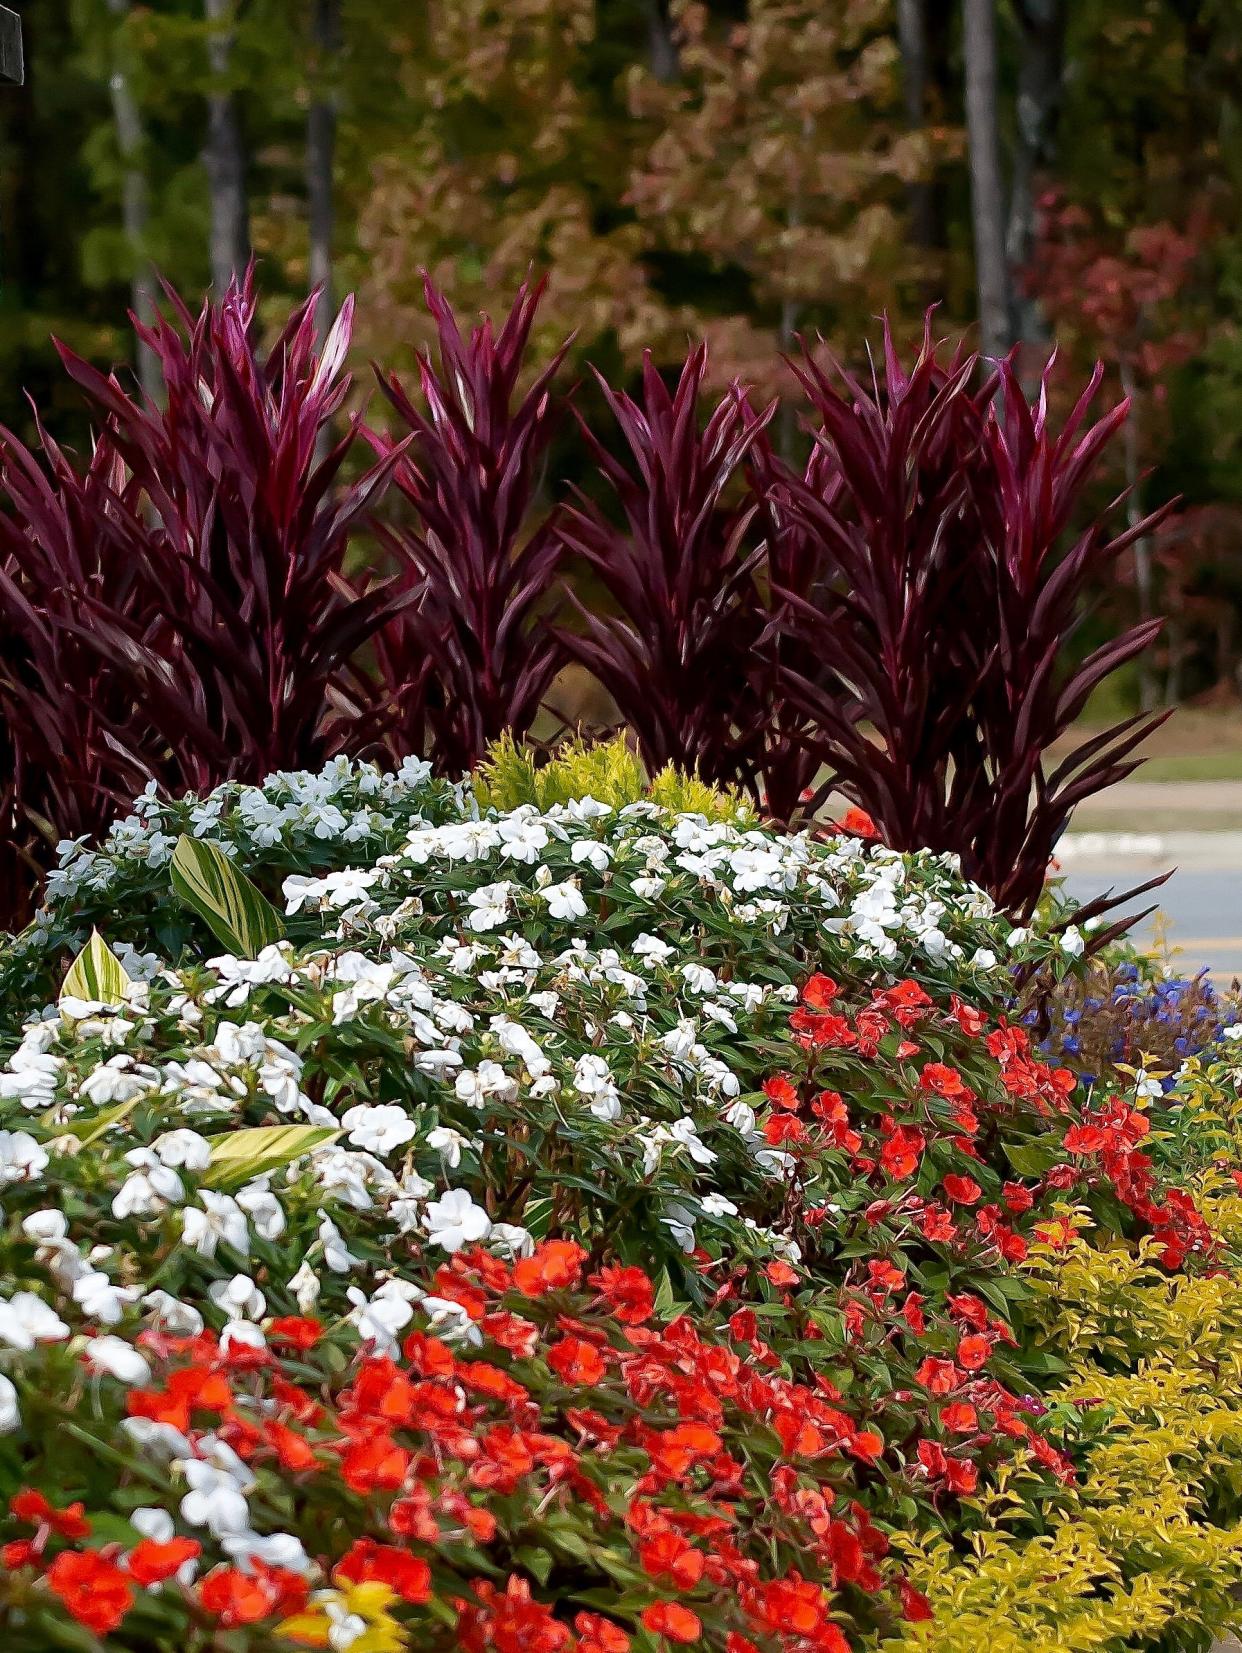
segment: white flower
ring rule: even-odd
[[[497,1254],[509,1260],[515,1260],[519,1257],[532,1255],[535,1243],[533,1237],[528,1230],[522,1227],[505,1223],[493,1223],[488,1238],[489,1247]]]
[[[0,1340],[12,1347],[25,1352],[32,1350],[37,1342],[58,1342],[69,1338],[69,1328],[42,1299],[30,1292],[17,1292],[8,1302],[0,1300]]]
[[[396,1104],[369,1105],[361,1104],[350,1108],[343,1114],[341,1122],[347,1129],[349,1141],[356,1146],[379,1155],[389,1154],[417,1135],[416,1125],[403,1108]]]
[[[437,1201],[429,1203],[423,1215],[423,1224],[432,1243],[451,1253],[455,1253],[464,1246],[486,1239],[492,1225],[483,1207],[475,1205],[469,1193],[463,1189],[450,1190]]]
[[[21,1426],[21,1418],[17,1392],[13,1384],[7,1377],[0,1375],[0,1435],[16,1432]]]
[[[30,1179],[39,1175],[48,1165],[48,1155],[33,1137],[23,1131],[0,1130],[0,1186]]]
[[[384,1296],[379,1293],[369,1300],[358,1287],[347,1287],[346,1294],[353,1307],[348,1317],[357,1329],[360,1341],[374,1345],[380,1354],[394,1355],[398,1348],[397,1334],[409,1323],[413,1312],[410,1302],[399,1296]]]
[[[84,1316],[89,1320],[111,1325],[120,1322],[128,1306],[138,1301],[141,1295],[141,1287],[120,1287],[113,1283],[105,1273],[89,1269],[73,1281],[72,1290],[74,1301],[82,1308]]]
[[[281,1568],[307,1577],[314,1571],[314,1567],[301,1541],[293,1534],[278,1532],[261,1535],[248,1531],[241,1533],[227,1533],[220,1540],[221,1547],[234,1563],[249,1571],[246,1564],[258,1561],[268,1566]]]
[[[482,1335],[463,1306],[455,1301],[428,1295],[420,1299],[419,1308],[427,1317],[431,1332],[449,1343],[482,1346]]]
[[[325,1215],[321,1218],[318,1233],[325,1264],[330,1271],[339,1274],[346,1274],[359,1265],[359,1259],[349,1251],[339,1229],[329,1216]]]
[[[206,1139],[191,1129],[180,1128],[159,1136],[151,1146],[161,1163],[167,1167],[177,1167],[195,1171],[206,1169],[211,1159],[211,1145]]]
[[[141,1148],[129,1151],[124,1157],[126,1163],[135,1168],[114,1196],[111,1207],[113,1215],[119,1220],[132,1216],[155,1216],[172,1204],[180,1204],[185,1198],[184,1186],[176,1171],[164,1165],[151,1149]]]
[[[1080,957],[1085,949],[1085,942],[1079,929],[1071,924],[1062,934],[1060,938],[1060,946],[1062,951],[1072,957]]]
[[[289,1289],[293,1295],[301,1312],[305,1315],[311,1312],[318,1300],[322,1288],[318,1277],[308,1261],[304,1260],[293,1277],[289,1280]]]
[[[109,1335],[88,1339],[84,1352],[93,1365],[129,1386],[149,1384],[151,1376],[150,1367],[143,1355],[120,1337]]]
[[[548,844],[549,834],[530,806],[524,806],[497,823],[502,856],[527,864],[534,864]]]
[[[477,932],[485,932],[498,928],[508,920],[510,908],[512,884],[506,881],[480,887],[467,894],[468,911],[465,920],[468,927]]]
[[[80,1094],[95,1104],[101,1106],[128,1101],[148,1088],[150,1080],[130,1071],[132,1063],[128,1056],[117,1055],[90,1074],[80,1087]]]
[[[181,1517],[190,1525],[207,1527],[214,1537],[221,1538],[231,1533],[243,1533],[249,1529],[249,1512],[247,1502],[236,1478],[228,1471],[198,1459],[181,1460],[180,1466],[191,1490],[180,1500]]]
[[[129,1517],[130,1523],[141,1536],[157,1543],[167,1543],[175,1536],[175,1525],[171,1515],[167,1510],[153,1506],[144,1506],[131,1511]]]
[[[266,1299],[250,1277],[240,1273],[227,1280],[213,1281],[208,1287],[208,1295],[213,1304],[231,1320],[260,1320],[266,1312]]]
[[[197,1195],[202,1207],[187,1207],[182,1215],[184,1241],[206,1259],[214,1258],[219,1244],[224,1243],[242,1256],[250,1256],[250,1232],[245,1214],[232,1197],[207,1189],[201,1189]]]
[[[572,921],[586,916],[588,910],[576,879],[569,879],[562,882],[550,885],[540,893],[542,898],[547,904],[550,916],[561,921]]]
[[[580,1095],[589,1098],[590,1113],[601,1120],[614,1121],[621,1116],[621,1102],[607,1061],[597,1054],[589,1052],[579,1057],[575,1067],[573,1085]]]
[[[235,1196],[237,1203],[246,1213],[255,1232],[262,1238],[269,1241],[278,1238],[285,1230],[285,1219],[282,1207],[270,1189],[268,1176],[263,1176],[245,1185]]]
[[[159,1325],[174,1335],[196,1337],[202,1332],[204,1325],[203,1319],[197,1308],[178,1299],[161,1288],[144,1293],[141,1302]]]
[[[451,1127],[439,1126],[434,1128],[427,1134],[426,1141],[428,1146],[439,1153],[446,1166],[451,1169],[455,1169],[460,1165],[463,1147],[473,1147],[471,1139]]]

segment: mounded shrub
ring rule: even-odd
[[[1023,1623],[1049,1544],[1094,1544],[1069,1594],[1144,1596],[1148,1614],[1079,1647],[1135,1644],[1228,1618],[1227,1583],[1192,1598],[1197,1568],[1230,1566],[1227,1432],[1168,1469],[1182,1524],[1166,1543],[1172,1501],[1146,1513],[1134,1495],[1156,1400],[1138,1388],[1150,1361],[1180,1361],[1182,1408],[1213,1391],[1216,1346],[1194,1334],[1232,1287],[1228,1193],[1199,1202],[1176,1184],[1164,1109],[1153,1127],[1142,1098],[1084,1093],[1005,1018],[1014,964],[1064,969],[1077,943],[1016,929],[941,856],[902,856],[853,839],[774,834],[718,799],[708,817],[617,796],[488,810],[468,786],[344,764],[170,805],[151,796],[97,848],[67,846],[36,925],[7,949],[0,1002],[21,1031],[0,1079],[0,1492],[8,1502],[0,1609],[7,1648],[446,1648],[604,1652],[698,1644],[732,1653],[833,1653],[866,1646],[943,1647],[977,1577],[1015,1568],[1013,1624]],[[1118,1348],[1091,1293],[1151,1300]],[[1204,1179],[1233,1130],[1219,1101],[1195,1138]],[[61,987],[67,957],[93,922],[114,949],[90,942]],[[263,944],[220,951],[227,929]]]

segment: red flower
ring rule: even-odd
[[[27,1488],[18,1492],[10,1500],[10,1512],[18,1520],[36,1527],[46,1527],[65,1539],[74,1540],[87,1536],[91,1530],[90,1522],[84,1518],[84,1503],[76,1502],[62,1510],[55,1509],[41,1492]]]
[[[554,1290],[568,1288],[577,1285],[587,1253],[581,1247],[572,1241],[550,1240],[541,1243],[531,1257],[519,1259],[514,1269],[514,1285],[524,1296],[537,1297]]]
[[[961,1339],[957,1351],[957,1360],[966,1371],[978,1371],[985,1365],[991,1353],[992,1345],[988,1338],[979,1334],[971,1334]]]
[[[165,1543],[145,1538],[137,1544],[126,1559],[126,1572],[140,1584],[149,1587],[161,1582],[175,1574],[181,1566],[201,1555],[202,1546],[197,1540],[175,1537]]]
[[[767,1264],[764,1271],[767,1278],[771,1283],[779,1288],[788,1288],[797,1284],[799,1277],[796,1270],[786,1261],[778,1259]]]
[[[770,1077],[763,1081],[762,1089],[770,1102],[777,1107],[795,1112],[799,1106],[798,1092],[788,1076],[782,1074]]]
[[[932,1609],[928,1598],[914,1587],[907,1579],[903,1578],[898,1586],[903,1616],[908,1622],[925,1622],[933,1618]]]
[[[403,1600],[412,1604],[421,1604],[431,1600],[431,1572],[427,1562],[403,1549],[378,1543],[368,1536],[356,1540],[348,1552],[333,1569],[333,1579],[358,1583],[376,1581],[387,1585]]]
[[[316,1345],[323,1334],[323,1327],[317,1320],[294,1316],[276,1318],[271,1324],[267,1334],[269,1342],[286,1344],[303,1353]]]
[[[942,1395],[950,1393],[957,1385],[960,1375],[958,1369],[952,1361],[932,1357],[928,1357],[921,1362],[915,1374],[915,1380],[933,1394]]]
[[[948,1199],[957,1204],[973,1205],[982,1197],[982,1190],[979,1184],[967,1175],[949,1174],[943,1178],[942,1186]]]
[[[631,1645],[631,1638],[619,1625],[594,1613],[581,1612],[576,1615],[574,1623],[578,1636],[577,1653],[627,1653]]]
[[[547,1356],[548,1363],[559,1376],[568,1383],[589,1385],[600,1383],[606,1374],[606,1364],[598,1348],[586,1340],[570,1336],[562,1339],[549,1349]]]
[[[404,1484],[412,1456],[385,1432],[378,1431],[346,1443],[342,1449],[342,1477],[353,1490],[364,1495],[378,1490],[395,1490]]]
[[[803,1003],[812,1008],[820,1010],[827,1009],[839,992],[838,984],[822,973],[816,973],[810,977],[802,989],[801,998]]]
[[[134,1600],[133,1586],[120,1567],[94,1551],[77,1552],[65,1551],[54,1559],[45,1576],[48,1587],[57,1595],[73,1618],[97,1635],[108,1635],[122,1623]]]
[[[705,1556],[678,1533],[671,1529],[655,1532],[641,1541],[638,1548],[639,1560],[645,1571],[654,1577],[667,1576],[682,1590],[692,1589],[702,1577],[705,1567]]]
[[[677,1602],[658,1602],[644,1609],[641,1615],[642,1626],[655,1635],[664,1636],[675,1642],[687,1644],[697,1641],[702,1633],[702,1622],[692,1610]]]
[[[226,1567],[216,1568],[199,1583],[197,1592],[199,1601],[205,1610],[217,1617],[222,1628],[232,1628],[256,1622],[279,1613],[284,1617],[301,1609],[309,1590],[304,1580],[288,1570],[269,1566],[253,1560],[249,1571]]]
[[[639,1267],[606,1266],[590,1277],[590,1283],[606,1301],[615,1318],[623,1324],[638,1325],[650,1318],[654,1307],[654,1287],[647,1275]]]

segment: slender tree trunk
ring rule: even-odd
[[[121,34],[131,8],[131,0],[107,0],[108,10],[116,24],[109,79],[109,88],[123,170],[122,189],[122,222],[131,268],[131,309],[139,321],[148,326],[154,318],[154,284],[146,247],[150,213],[149,183],[145,162],[145,134],[139,109],[126,70]],[[136,342],[136,368],[141,388],[154,401],[158,397],[160,386],[159,369],[152,349],[140,338]]]
[[[680,61],[669,13],[668,0],[647,0],[650,70],[657,80],[667,83],[676,80],[680,73]]]
[[[897,0],[896,9],[897,34],[902,66],[903,99],[907,126],[911,132],[922,133],[926,129],[929,68],[929,53],[926,10],[926,0]],[[930,250],[936,243],[936,226],[934,196],[930,180],[923,179],[909,186],[909,203],[912,233],[916,246]]]
[[[1039,172],[1048,167],[1054,157],[1056,128],[1062,89],[1064,14],[1061,0],[1015,0],[1013,8],[1021,39],[1016,115],[1017,128],[1007,234],[1007,253],[1010,272],[1018,278],[1030,264],[1037,229],[1036,184]],[[1045,332],[1035,295],[1025,292],[1019,279],[1013,293],[1013,317],[1017,339],[1027,341],[1044,338]]]
[[[1137,389],[1131,362],[1123,355],[1118,366],[1122,393],[1130,400],[1129,414],[1122,429],[1127,521],[1131,529],[1142,520],[1143,510],[1140,494],[1141,474],[1141,438]],[[1154,576],[1152,548],[1149,536],[1144,535],[1134,542],[1133,550],[1137,603],[1140,621],[1150,618],[1154,611]],[[1145,650],[1139,657],[1140,708],[1144,711],[1154,710],[1157,699],[1157,684],[1149,652]]]
[[[341,43],[340,0],[312,0],[312,24],[316,83],[308,113],[306,143],[306,176],[309,240],[309,278],[311,288],[319,293],[315,314],[320,337],[325,338],[334,316],[335,301],[333,287],[334,174],[337,115],[337,99],[332,83],[333,64]]]
[[[250,257],[249,223],[246,184],[246,158],[237,101],[228,83],[234,37],[232,23],[234,8],[232,0],[204,0],[205,16],[209,26],[208,56],[213,85],[208,95],[208,134],[204,158],[210,187],[211,212],[209,249],[212,283],[218,296],[223,293],[232,279],[245,271]]]
[[[1006,215],[999,132],[995,0],[962,0],[965,95],[969,148],[977,295],[982,349],[986,356],[1001,356],[1007,351],[1012,339],[1010,287],[1006,248]]]

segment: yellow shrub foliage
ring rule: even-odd
[[[718,789],[670,766],[649,778],[639,757],[621,736],[605,742],[589,743],[577,738],[558,750],[546,764],[538,766],[531,751],[506,735],[494,744],[473,778],[474,791],[481,808],[508,811],[528,803],[542,810],[589,796],[616,809],[646,799],[676,812],[697,813],[719,821],[750,817],[752,812],[737,792]]]
[[[1203,1211],[1235,1263],[1210,1276],[1168,1275],[1150,1247],[1099,1246],[1082,1234],[1063,1252],[1041,1248],[1028,1264],[1046,1349],[1067,1363],[1066,1379],[1053,1401],[1105,1422],[1080,1483],[1042,1516],[1043,1531],[1032,1534],[1030,1518],[1002,1485],[967,1553],[939,1538],[912,1549],[912,1577],[931,1599],[935,1618],[882,1641],[884,1653],[1125,1653],[1135,1649],[1206,1651],[1215,1637],[1242,1622],[1242,1269],[1236,1261],[1242,1236],[1242,1198],[1223,1162],[1241,1163],[1237,1074],[1194,1063],[1188,1067],[1172,1136],[1191,1132],[1200,1149],[1193,1186]]]

